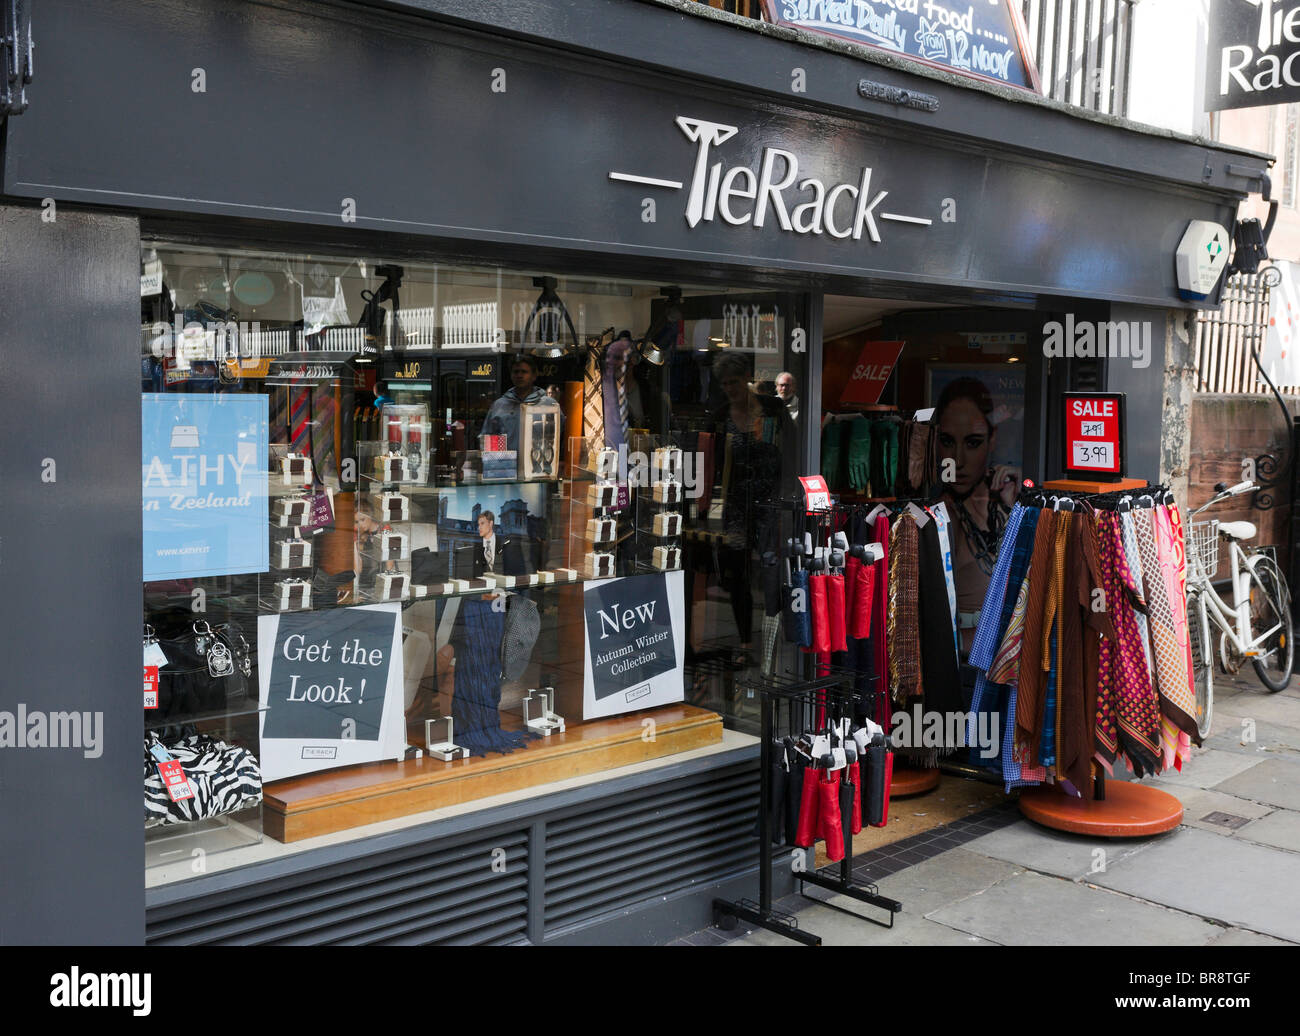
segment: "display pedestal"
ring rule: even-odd
[[[566,732],[531,741],[516,752],[445,762],[432,757],[396,762],[372,763],[272,782],[264,787],[264,834],[281,842],[291,842],[496,795],[528,789],[544,783],[585,775],[721,743],[723,722],[718,714],[688,705],[675,705],[570,727]],[[645,718],[654,719],[654,738],[645,738]]]
[[[1149,488],[1149,483],[1144,479],[1124,478],[1113,482],[1078,479],[1057,479],[1044,482],[1041,488],[1047,491],[1067,492],[1089,494],[1100,494],[1130,490],[1140,490]]]
[[[902,768],[894,767],[889,792],[891,799],[914,796],[931,791],[939,785],[941,776],[938,768],[922,769]]]
[[[1025,817],[1039,824],[1056,830],[1099,837],[1144,837],[1165,833],[1180,825],[1183,815],[1183,806],[1174,796],[1155,788],[1133,783],[1114,781],[1103,784],[1105,798],[1086,802],[1068,795],[1055,786],[1046,785],[1022,789],[1018,803]]]

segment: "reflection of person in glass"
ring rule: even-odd
[[[381,534],[386,531],[391,531],[391,527],[381,522],[375,517],[373,505],[369,499],[362,498],[357,500],[354,519],[354,570],[357,574],[357,584],[361,593],[367,593],[372,590],[382,564],[386,571],[396,571],[396,564],[391,561],[385,563],[381,561]]]
[[[507,439],[507,450],[519,450],[520,405],[525,404],[535,404],[546,398],[546,392],[536,385],[539,372],[536,361],[531,357],[522,355],[515,358],[511,367],[512,387],[492,404],[485,419],[482,432],[487,435],[505,435]]]
[[[997,439],[993,400],[986,386],[975,378],[967,377],[954,380],[943,389],[936,407],[938,478],[943,490],[943,498],[953,522],[953,571],[963,652],[969,651],[994,566],[1006,518],[1015,499],[1020,478],[1019,470],[1007,465],[990,466]]]
[[[740,644],[733,662],[742,667],[754,666],[753,641],[753,579],[755,572],[753,554],[778,551],[778,514],[772,506],[796,487],[797,444],[794,426],[784,402],[776,395],[757,396],[750,388],[751,362],[744,353],[724,353],[713,364],[713,376],[726,400],[712,415],[718,444],[715,468],[722,477],[724,544],[720,561],[724,584],[729,591]],[[779,601],[773,599],[765,582],[765,614],[779,614]]]

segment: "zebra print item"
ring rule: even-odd
[[[258,804],[262,799],[262,783],[258,761],[249,751],[227,744],[208,735],[189,735],[165,748],[182,765],[194,796],[174,803],[167,792],[149,750],[150,740],[146,739],[144,757],[145,829],[165,825],[191,822],[237,812]]]

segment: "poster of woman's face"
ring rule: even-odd
[[[1025,368],[1007,364],[935,364],[928,366],[928,404],[936,408],[938,477],[950,494],[960,500],[970,495],[982,480],[988,479],[990,488],[1008,508],[1014,501],[1021,475],[1023,460]]]

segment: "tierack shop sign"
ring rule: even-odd
[[[1214,0],[1210,16],[1205,108],[1210,111],[1271,105],[1300,100],[1300,0]]]
[[[772,146],[764,147],[757,166],[724,165],[719,148],[739,133],[738,127],[679,115],[674,122],[696,149],[689,180],[676,180],[620,171],[609,172],[610,180],[685,192],[684,215],[689,228],[719,220],[730,226],[778,227],[782,231],[805,235],[826,235],[838,239],[882,243],[881,224],[890,222],[930,227],[934,220],[890,211],[887,202],[890,191],[881,187],[880,179],[871,166],[863,166],[859,175],[851,181],[828,183],[824,178],[806,175],[795,152]]]

